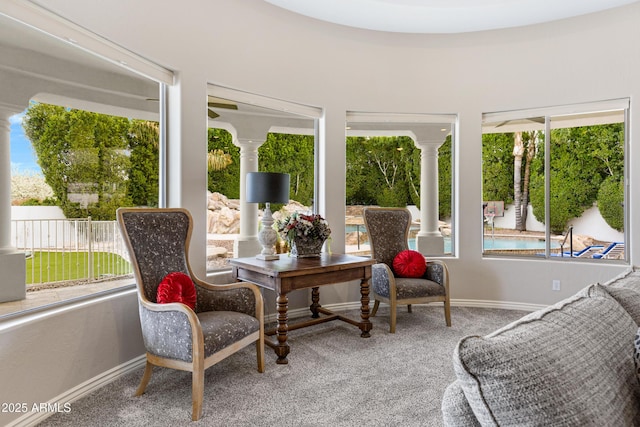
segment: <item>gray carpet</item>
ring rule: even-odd
[[[399,309],[396,334],[388,334],[388,308],[382,307],[372,321],[374,326],[371,338],[360,338],[358,328],[338,320],[290,332],[289,340],[291,351],[288,365],[275,365],[276,356],[271,348],[266,347],[266,371],[260,375],[256,369],[255,346],[251,345],[207,370],[205,376],[204,415],[199,422],[191,423],[191,373],[156,368],[145,394],[140,397],[132,397],[142,374],[142,369],[118,379],[90,395],[72,403],[70,413],[59,413],[45,420],[41,426],[257,426],[396,426],[442,426],[440,403],[445,387],[455,379],[451,356],[460,337],[473,334],[486,334],[526,314],[521,311],[476,308],[452,307],[452,328],[445,327],[442,305],[413,306],[413,313],[407,313],[405,307]],[[358,318],[359,311],[349,311],[348,315]]]

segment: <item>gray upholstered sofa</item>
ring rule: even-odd
[[[484,337],[472,336],[463,338],[455,349],[453,359],[456,380],[446,389],[442,403],[444,426],[640,426],[640,388],[634,364],[634,339],[640,323],[640,272],[630,272],[604,285],[590,285],[573,296],[544,309],[532,313]]]

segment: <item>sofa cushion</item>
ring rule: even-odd
[[[639,327],[640,325],[640,293],[634,289],[622,287],[604,287],[604,289],[625,309],[634,320]]]
[[[640,382],[640,328],[639,328],[636,334],[636,336],[634,342],[634,360],[636,372],[636,376]]]
[[[598,284],[587,287],[572,297],[539,311],[532,313],[484,337],[474,336],[463,338],[454,351],[454,368],[462,389],[473,411],[481,425],[640,425],[640,386],[636,378],[633,359],[633,342],[637,327],[630,315]]]
[[[441,407],[443,420],[444,425],[448,427],[471,427],[480,426],[463,392],[459,381],[455,381],[446,388],[444,393]]]

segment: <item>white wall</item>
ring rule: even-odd
[[[145,353],[142,343],[135,290],[131,289],[90,302],[69,304],[55,311],[35,313],[10,321],[0,322],[0,384],[0,402],[26,403],[30,410],[34,404],[45,403],[59,396],[66,395],[77,386]],[[0,412],[0,425],[5,425],[25,414],[18,411]],[[70,401],[68,396],[61,404]]]
[[[579,218],[575,218],[568,223],[573,226],[573,233],[592,237],[596,240],[614,242],[620,242],[624,241],[624,234],[610,227],[602,217],[596,205],[585,211]],[[504,217],[494,217],[494,226],[497,228],[514,228],[515,222],[515,211],[512,205],[506,205],[504,212]],[[544,224],[536,220],[532,210],[532,206],[529,204],[526,225],[528,231],[540,231],[544,232],[545,229]]]
[[[624,242],[624,233],[618,231],[610,227],[602,217],[599,212],[598,208],[594,206],[585,211],[582,216],[571,221],[571,223],[574,227],[573,232],[579,234],[590,235],[599,240],[613,242]]]
[[[57,206],[11,206],[11,220],[28,220],[51,219],[64,219],[66,218],[61,208]]]
[[[206,171],[203,159],[206,148],[206,83],[213,83],[277,98],[324,108],[322,151],[330,157],[321,170],[320,207],[334,229],[333,251],[343,244],[344,206],[344,127],[346,111],[421,113],[455,113],[459,115],[456,219],[458,258],[447,260],[451,273],[452,297],[457,300],[481,300],[549,304],[570,295],[591,282],[604,281],[619,274],[626,266],[593,264],[536,259],[482,259],[481,252],[481,122],[482,113],[631,97],[632,101],[640,96],[640,4],[562,21],[516,29],[456,35],[417,35],[389,34],[352,29],[297,16],[259,0],[201,0],[165,7],[151,0],[112,0],[96,14],[95,5],[84,0],[37,0],[41,4],[139,54],[176,71],[179,83],[170,90],[169,133],[171,151],[170,204],[189,207],[201,229],[195,229],[193,246],[202,263],[195,268],[204,271]],[[76,358],[79,351],[88,351],[76,364],[84,371],[98,358],[103,366],[132,356],[136,351],[129,349],[115,356],[102,349],[91,351],[84,348],[83,339],[112,330],[114,321],[98,323],[90,313],[69,312],[63,326],[77,323],[80,337],[60,343],[52,339],[19,347],[25,351],[53,355],[46,360],[34,360],[52,368],[66,357]],[[14,350],[2,350],[14,369],[0,372],[2,384],[20,382],[29,369]],[[357,285],[322,289],[321,303],[356,301],[359,296]],[[630,182],[637,182],[639,155],[632,137],[629,159],[631,166]],[[130,343],[132,331],[105,337],[119,350]],[[60,375],[42,377],[41,387],[52,395]],[[631,188],[631,218],[640,207],[640,186]],[[640,111],[631,107],[630,129],[640,127]],[[630,248],[640,245],[640,232],[631,224]],[[37,333],[29,329],[1,338],[12,341]],[[562,291],[551,291],[551,280],[561,279]],[[123,316],[132,324],[138,311],[133,308]],[[97,305],[99,314],[120,307]],[[11,398],[25,399],[25,392]]]
[[[482,259],[481,250],[482,224],[476,211],[481,204],[481,113],[550,106],[636,96],[640,89],[640,57],[638,48],[640,5],[636,4],[597,14],[523,28],[458,35],[414,35],[382,33],[353,29],[298,16],[258,0],[238,2],[216,1],[198,2],[198,14],[167,8],[154,8],[150,1],[130,3],[125,0],[111,0],[111,6],[98,15],[82,0],[39,0],[50,8],[126,47],[177,71],[180,83],[189,87],[181,96],[180,119],[188,120],[189,128],[173,130],[184,143],[180,151],[195,158],[205,151],[204,133],[206,129],[204,102],[205,84],[209,82],[277,98],[325,108],[323,149],[332,156],[321,173],[321,205],[334,230],[333,250],[342,245],[343,233],[338,232],[344,223],[344,119],[346,110],[427,113],[458,113],[459,120],[457,225],[459,258],[450,261],[453,298],[513,301],[548,304],[571,294],[589,282],[616,276],[623,267],[564,263],[536,260]],[[204,164],[201,171],[193,167],[179,172],[186,182],[174,184],[184,193],[196,194],[191,203],[203,199],[195,190],[199,185],[205,195]],[[347,291],[337,288],[331,298],[354,300],[359,295],[356,287]],[[154,24],[141,34],[134,28],[147,17],[149,8],[154,9]],[[205,224],[204,210],[194,204],[196,220]],[[561,292],[551,292],[551,279],[562,280]],[[632,107],[631,130],[640,123],[640,116]],[[640,164],[631,141],[630,164]],[[640,234],[631,230],[630,246],[639,241]],[[632,193],[631,212],[639,205]]]

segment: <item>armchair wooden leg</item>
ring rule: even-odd
[[[202,367],[199,369],[195,368],[192,374],[192,420],[197,421],[201,418],[202,414],[202,409],[204,389],[204,370]]]
[[[372,312],[371,312],[370,316],[373,317],[376,315],[380,302],[377,300],[375,300]]]
[[[393,304],[390,304],[390,333],[395,333],[396,329],[396,312],[397,307],[395,303],[391,303]]]
[[[142,378],[138,388],[135,393],[135,396],[139,396],[143,394],[144,394],[146,387],[148,384],[151,378],[153,369],[153,365],[148,361],[147,361],[145,366],[145,370]]]
[[[451,326],[450,304],[450,301],[447,299],[444,303],[444,309],[446,325],[449,327]]]
[[[408,304],[408,313],[412,313],[412,305],[410,304]]]
[[[259,373],[263,373],[265,369],[265,364],[264,341],[264,336],[261,336],[259,340],[256,341],[257,363],[258,367],[258,371]]]

